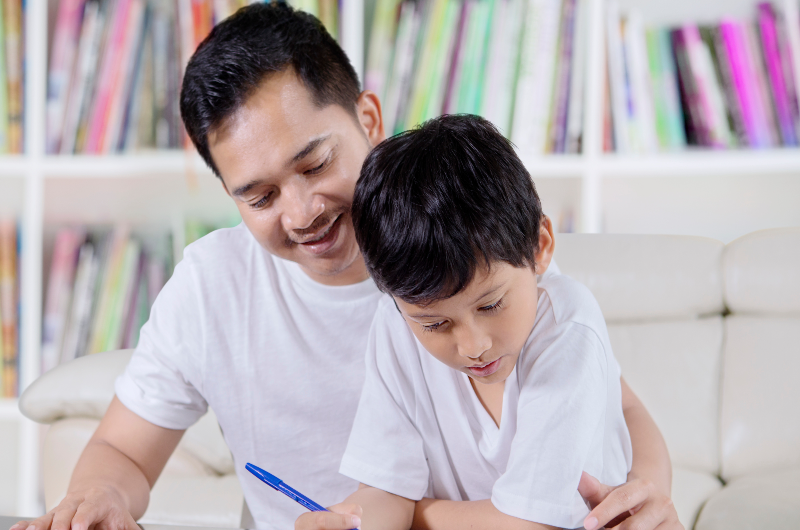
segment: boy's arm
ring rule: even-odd
[[[364,530],[376,529],[387,530],[410,530],[414,513],[414,501],[362,484],[358,490],[347,498],[343,503],[330,508],[332,512],[310,512],[302,514],[296,521],[295,530],[347,530],[358,527]]]
[[[579,492],[593,508],[585,520],[585,528],[593,530],[604,525],[612,526],[627,517],[628,523],[643,530],[660,529],[682,529],[670,497],[672,473],[668,450],[659,430],[644,406],[621,377],[623,411],[631,438],[633,454],[632,468],[625,484],[615,488],[600,483],[596,478],[584,473],[579,485]]]
[[[542,530],[556,528],[551,526],[532,522],[508,515],[498,510],[490,500],[472,501],[453,501],[430,499],[425,498],[417,502],[414,513],[412,529],[417,530],[461,530],[465,528],[470,528],[476,530],[502,528],[506,530]]]

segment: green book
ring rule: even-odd
[[[429,86],[427,91],[428,97],[420,122],[433,118],[441,114],[444,100],[444,92],[447,84],[450,62],[459,19],[460,7],[458,0],[448,0],[446,6],[443,22],[435,46],[434,52],[435,58],[431,74],[428,78]]]

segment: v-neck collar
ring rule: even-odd
[[[505,381],[500,425],[498,426],[480,401],[472,386],[468,375],[459,371],[454,371],[459,379],[458,386],[470,415],[470,419],[477,424],[483,434],[483,438],[488,444],[487,449],[495,446],[503,430],[508,427],[510,416],[509,405],[511,393],[518,393],[518,386],[516,364],[511,373]]]

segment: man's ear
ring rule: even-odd
[[[380,100],[374,92],[365,89],[359,96],[357,102],[356,109],[358,120],[368,140],[373,147],[377,145],[385,139],[384,124],[382,118],[382,112]]]
[[[535,271],[537,275],[541,275],[545,273],[550,264],[554,253],[555,243],[552,223],[549,217],[543,215],[540,225],[538,250],[535,256],[535,260],[536,264]]]

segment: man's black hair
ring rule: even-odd
[[[470,115],[450,115],[433,119],[412,130],[393,137],[378,145],[365,160],[355,191],[352,214],[356,237],[370,274],[380,289],[412,304],[425,304],[455,295],[467,286],[478,267],[503,261],[516,267],[534,266],[542,217],[541,204],[530,176],[508,140],[486,119]]]
[[[237,111],[268,74],[293,68],[304,85],[310,92],[315,104],[321,108],[333,104],[338,104],[355,116],[360,87],[357,75],[344,52],[317,18],[304,12],[297,11],[283,3],[257,3],[242,8],[216,26],[198,48],[187,65],[180,97],[181,115],[189,136],[203,159],[216,175],[220,175],[208,148],[208,133]]]

